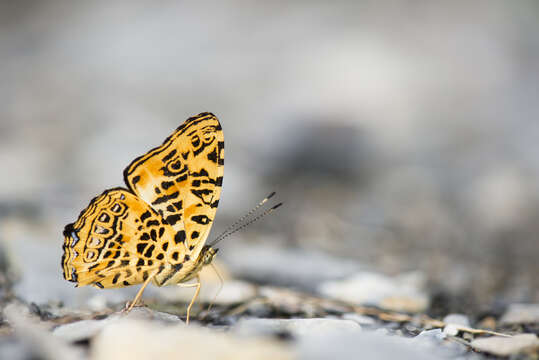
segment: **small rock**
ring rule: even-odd
[[[416,313],[425,311],[429,304],[429,299],[425,290],[425,285],[426,279],[420,272],[414,272],[405,274],[395,277],[390,277],[380,274],[365,272],[360,272],[346,279],[337,281],[329,281],[321,284],[318,289],[321,294],[356,304],[373,305],[389,310]]]
[[[450,336],[457,336],[460,330],[459,331],[459,326],[454,324],[449,324],[445,326],[443,330],[443,333]]]
[[[539,304],[511,304],[500,320],[501,324],[520,324],[535,323],[539,323]]]
[[[461,356],[467,352],[467,348],[464,344],[452,342],[446,340],[447,334],[440,329],[429,330],[423,331],[415,337],[411,339],[417,347],[421,349],[426,353],[436,353],[442,355],[447,358],[453,358]]]
[[[63,325],[61,325],[54,329],[53,335],[63,339],[68,342],[76,342],[85,340],[89,339],[93,337],[103,329],[107,323],[115,320],[108,318],[101,320],[84,320],[78,321]]]
[[[232,334],[199,327],[195,325],[186,326],[180,325],[164,326],[147,321],[122,319],[105,327],[94,340],[91,347],[91,359],[96,360],[112,359],[118,360],[159,359],[260,359],[281,359],[285,360],[293,358],[291,350],[284,344],[267,339],[241,338]]]
[[[276,334],[286,332],[291,333],[293,336],[300,337],[312,335],[355,332],[359,332],[362,328],[358,323],[348,320],[321,318],[307,319],[258,319],[253,318],[249,319],[243,319],[238,322],[234,328],[237,333],[244,334],[263,334],[261,335]]]
[[[428,339],[441,340],[445,339],[445,335],[442,331],[441,329],[434,329],[430,330],[424,330],[413,339]]]
[[[464,327],[470,327],[470,323],[468,318],[466,315],[462,314],[449,314],[443,318],[443,322],[447,323],[445,324],[449,324],[458,325]]]
[[[471,346],[476,350],[485,352],[499,356],[508,356],[513,354],[517,354],[529,349],[539,348],[539,341],[535,334],[520,334],[510,337],[505,337],[495,336],[493,337],[476,339],[471,342]]]
[[[445,316],[443,320],[447,325],[443,329],[444,334],[451,336],[457,336],[459,332],[461,327],[470,327],[470,323],[468,317],[462,314],[450,314]]]

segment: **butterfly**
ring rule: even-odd
[[[187,324],[191,308],[200,290],[200,279],[198,274],[202,267],[211,263],[218,250],[206,244],[219,202],[223,178],[224,154],[224,138],[222,128],[217,118],[212,113],[202,113],[188,119],[180,126],[159,146],[132,161],[124,171],[124,180],[127,188],[120,187],[109,189],[93,199],[81,213],[76,221],[65,226],[62,262],[63,275],[66,280],[76,283],[75,287],[89,285],[99,288],[116,288],[139,284],[143,284],[127,311],[138,302],[149,281],[158,286],[184,283],[192,279],[197,279],[197,283],[184,285],[196,287],[195,294],[187,309]]]

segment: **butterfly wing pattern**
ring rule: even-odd
[[[134,160],[123,172],[128,189],[119,188],[107,190],[91,201],[88,207],[82,211],[77,221],[65,227],[62,263],[64,278],[80,286],[91,285],[102,288],[120,287],[142,283],[151,275],[153,283],[159,286],[183,282],[193,277],[200,268],[201,261],[200,256],[215,216],[222,186],[224,158],[224,139],[221,126],[217,118],[211,113],[202,113],[187,120],[159,146]]]

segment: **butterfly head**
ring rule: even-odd
[[[214,248],[210,246],[204,246],[202,250],[202,261],[203,265],[209,265],[212,261],[219,249]]]

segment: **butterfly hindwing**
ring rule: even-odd
[[[180,263],[185,253],[185,248],[180,246],[171,247],[174,231],[151,207],[126,189],[117,188],[108,190],[91,201],[88,207],[82,211],[77,221],[66,226],[64,232],[65,239],[62,263],[64,278],[69,281],[76,282],[78,286],[91,285],[98,287],[121,287],[141,283],[154,272],[164,270],[166,260],[174,256]]]
[[[215,216],[222,186],[224,158],[224,138],[220,123],[212,113],[202,113],[187,120],[160,146],[134,160],[124,171],[125,182],[131,191],[157,211],[174,230],[174,242],[185,244],[187,251],[196,257],[204,244]]]

